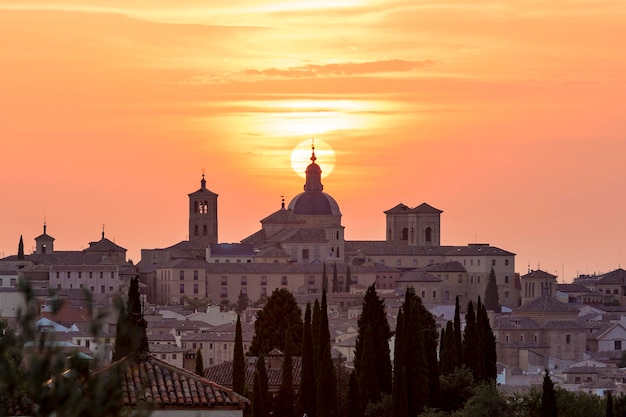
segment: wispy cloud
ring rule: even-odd
[[[240,71],[192,77],[189,83],[202,84],[222,83],[232,81],[278,79],[294,79],[324,77],[345,77],[388,73],[407,72],[436,65],[436,61],[430,59],[416,60],[390,59],[356,63],[352,62],[325,64],[309,64],[284,68],[246,69]]]

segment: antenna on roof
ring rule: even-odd
[[[105,237],[105,223],[102,223],[102,239],[106,238]]]

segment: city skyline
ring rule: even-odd
[[[209,6],[199,1],[150,1],[42,0],[25,3],[0,0],[0,64],[0,134],[3,158],[0,167],[0,255],[16,254],[20,234],[29,253],[46,220],[57,250],[77,250],[100,238],[103,223],[107,237],[129,250],[129,257],[138,262],[140,248],[166,247],[187,238],[187,194],[197,190],[204,171],[209,189],[218,194],[219,242],[237,242],[258,230],[260,220],[300,192],[305,181],[291,169],[290,153],[300,143],[314,137],[335,149],[335,170],[323,180],[324,190],[338,200],[348,240],[385,240],[385,211],[399,203],[414,207],[425,202],[441,210],[441,245],[485,243],[516,253],[516,272],[540,268],[568,282],[576,275],[614,270],[626,261],[621,237],[626,233],[620,202],[624,201],[626,126],[622,108],[626,90],[626,57],[621,40],[626,37],[626,4],[572,1],[500,2],[495,3],[404,1],[357,1],[277,2],[241,0]]]

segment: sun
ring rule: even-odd
[[[316,162],[320,167],[322,171],[322,178],[324,178],[330,174],[334,170],[336,158],[335,152],[331,146],[325,141],[318,139],[309,139],[301,142],[295,147],[291,153],[291,165],[294,172],[304,179],[307,165],[311,164],[312,148],[313,144],[315,148]]]

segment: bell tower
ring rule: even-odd
[[[201,187],[193,193],[189,194],[189,241],[202,247],[205,248],[210,244],[214,244],[218,243],[217,195],[206,188],[206,182],[203,172],[201,182]]]

